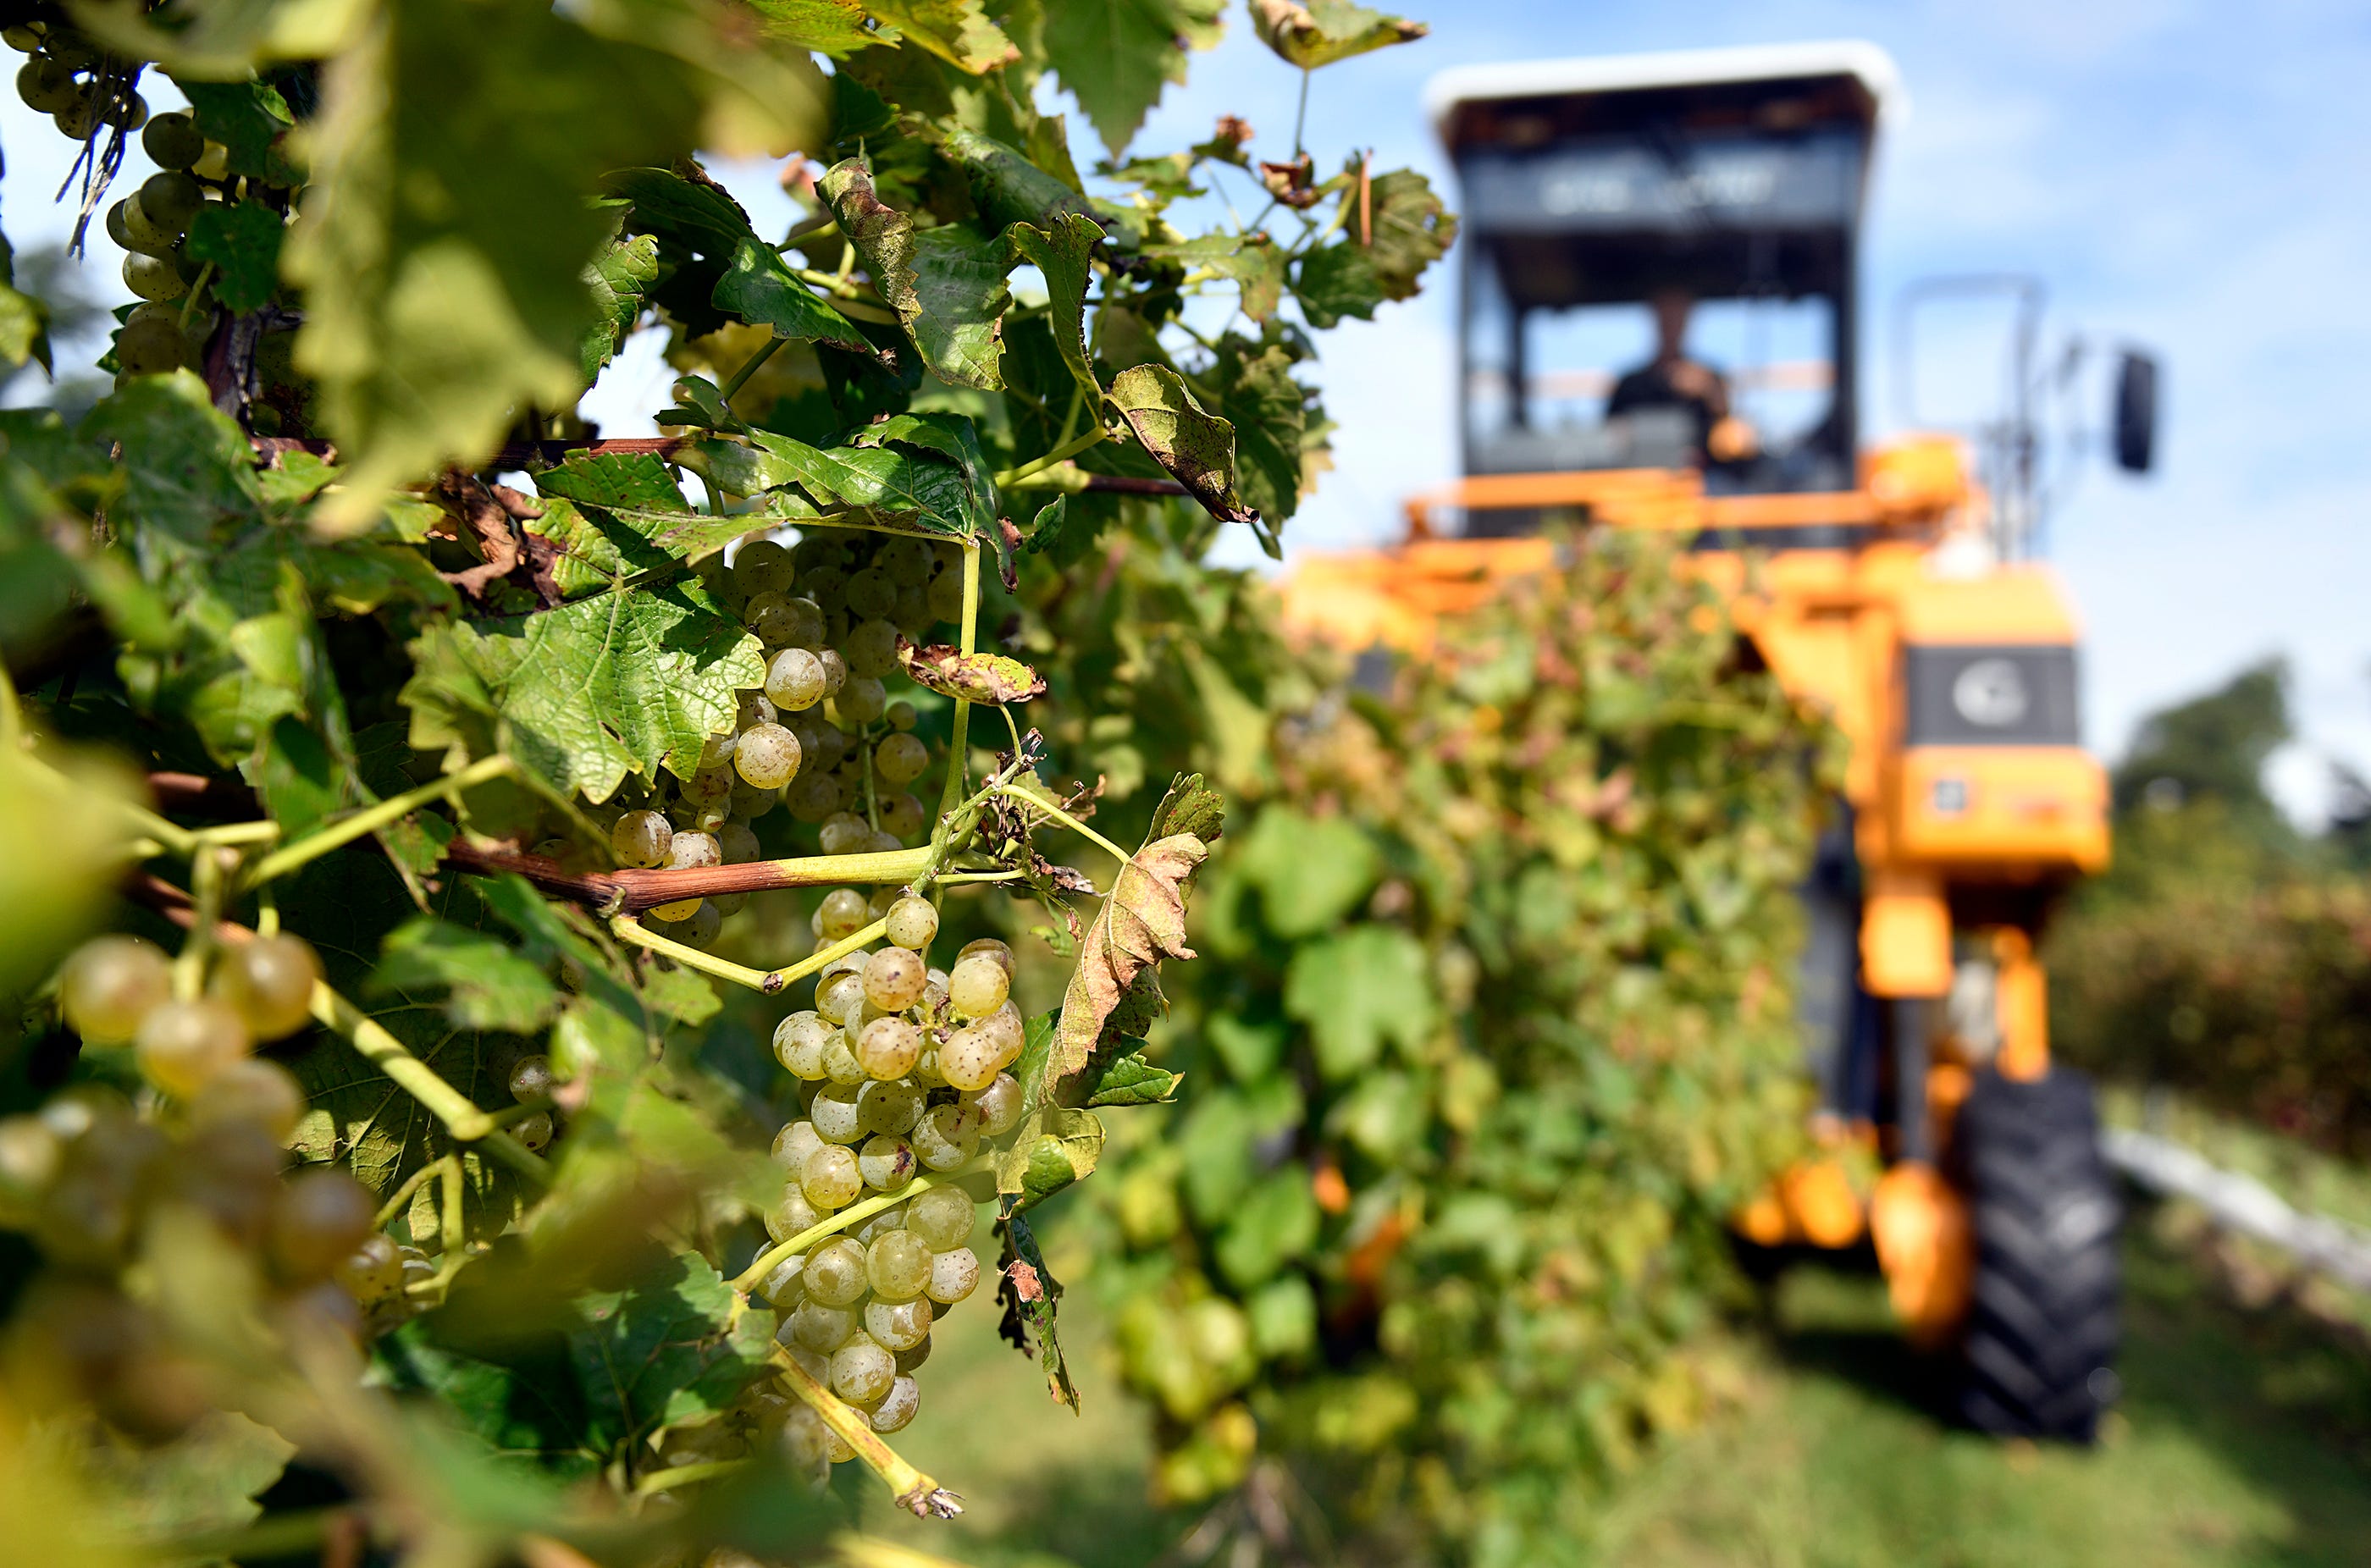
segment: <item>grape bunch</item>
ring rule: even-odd
[[[134,192],[110,206],[103,220],[110,237],[125,251],[122,280],[141,302],[133,307],[116,336],[114,351],[121,375],[164,373],[198,363],[214,325],[215,310],[202,285],[206,270],[186,253],[191,225],[208,204],[251,196],[284,211],[290,200],[288,190],[231,174],[226,144],[207,138],[191,114],[176,110],[153,115],[132,84],[131,67],[110,60],[91,39],[64,26],[36,21],[10,27],[0,37],[29,57],[17,76],[19,97],[28,106],[50,115],[63,134],[86,143],[102,124],[139,133],[143,147],[159,169]]]
[[[781,1127],[772,1151],[785,1176],[781,1197],[765,1217],[769,1236],[786,1245],[864,1200],[896,1198],[925,1173],[940,1177],[964,1169],[985,1139],[1008,1132],[1022,1115],[1022,1089],[1008,1071],[1022,1051],[1025,1026],[1009,994],[1014,959],[1006,944],[989,938],[964,948],[948,972],[929,968],[922,954],[937,932],[937,913],[925,899],[901,896],[886,913],[888,945],[839,957],[819,974],[813,1007],[784,1018],[773,1036],[777,1058],[797,1079],[805,1115]],[[981,1264],[967,1244],[976,1220],[974,1200],[960,1184],[930,1185],[776,1262],[757,1288],[781,1316],[777,1339],[815,1380],[867,1414],[876,1432],[895,1433],[912,1420],[920,1399],[913,1373],[929,1355],[932,1322],[974,1292]],[[794,1461],[820,1474],[853,1452],[804,1405],[788,1412],[783,1439]]]
[[[20,99],[30,109],[50,116],[61,133],[75,142],[87,143],[103,125],[138,132],[148,122],[148,107],[136,92],[118,86],[118,79],[130,75],[129,65],[110,60],[96,41],[70,27],[33,19],[0,29],[0,40],[29,57],[17,76]]]
[[[0,1118],[0,1227],[24,1233],[55,1267],[40,1279],[10,1326],[11,1385],[90,1404],[117,1430],[150,1442],[175,1436],[211,1406],[202,1352],[178,1343],[170,1320],[133,1284],[164,1267],[155,1249],[203,1226],[251,1277],[267,1321],[286,1334],[357,1339],[408,1316],[406,1286],[434,1275],[434,1262],[378,1229],[376,1198],[343,1170],[288,1170],[287,1147],[306,1104],[303,1090],[283,1067],[250,1054],[255,1042],[288,1036],[306,1023],[318,963],[309,945],[289,935],[260,937],[222,951],[202,994],[176,993],[173,962],[147,941],[113,934],[89,941],[70,957],[59,978],[62,1014],[90,1048],[128,1047],[149,1090],[139,1101],[97,1082],[55,1094],[36,1113]]]
[[[910,537],[816,532],[791,548],[771,539],[754,539],[705,570],[708,582],[762,643],[767,663],[763,687],[743,691],[732,726],[711,736],[688,778],[628,783],[605,807],[614,860],[624,867],[688,869],[748,862],[761,857],[757,823],[780,807],[824,855],[895,851],[925,837],[932,814],[912,790],[931,765],[931,748],[915,731],[919,716],[912,701],[890,697],[890,681],[900,681],[899,638],[918,639],[963,612],[962,550]],[[746,894],[660,905],[647,914],[651,929],[696,948],[711,947]],[[817,938],[834,941],[885,916],[897,894],[840,889],[824,900],[814,923]],[[536,846],[538,853],[566,860],[569,846],[556,837]]]
[[[109,934],[87,943],[70,957],[61,974],[60,1004],[65,1020],[89,1046],[131,1046],[141,1076],[161,1094],[194,1106],[222,1082],[246,1087],[280,1071],[250,1058],[255,1043],[285,1038],[310,1023],[313,990],[321,976],[320,963],[308,943],[291,934],[261,936],[221,950],[202,992],[177,995],[173,962],[154,945],[136,938]]]

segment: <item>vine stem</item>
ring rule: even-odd
[[[1105,849],[1124,864],[1133,863],[1133,855],[1063,808],[1032,791],[1012,783],[994,786],[994,792],[1020,801],[1062,823]]]
[[[808,1228],[764,1251],[743,1272],[730,1282],[731,1288],[746,1297],[776,1265],[856,1223],[935,1188],[951,1185],[992,1169],[992,1159],[983,1153],[951,1171],[931,1173],[916,1177],[896,1192],[880,1193],[837,1211]]]
[[[728,404],[731,398],[789,340],[774,336],[764,345],[751,354],[732,375],[720,390],[720,399]]]
[[[0,746],[14,751],[24,744],[24,728],[20,699],[13,678],[4,666],[0,666]]]
[[[966,698],[956,698],[952,721],[947,777],[940,813],[943,831],[945,819],[954,813],[961,801],[967,773],[968,725],[971,704]],[[960,651],[967,655],[975,651],[977,617],[979,601],[979,545],[977,537],[967,537],[964,544],[963,594],[960,617]]]
[[[457,1141],[480,1144],[512,1168],[547,1185],[551,1179],[549,1165],[498,1125],[490,1115],[414,1055],[387,1030],[323,982],[315,983],[310,1008],[315,1019],[346,1038],[359,1055],[434,1115]]]
[[[721,1478],[746,1470],[754,1461],[745,1458],[734,1459],[679,1466],[651,1472],[639,1480],[632,1490],[635,1497],[645,1498],[677,1487]]]
[[[780,990],[784,983],[774,981],[769,973],[717,957],[647,928],[637,915],[619,915],[610,920],[611,930],[621,940],[669,958],[680,965],[767,994]]]
[[[1001,471],[993,476],[993,482],[1000,488],[1019,483],[1106,440],[1107,436],[1101,423],[1097,422],[1043,455],[1011,469]]]
[[[516,765],[505,755],[480,759],[459,771],[370,806],[276,851],[256,864],[242,882],[248,888],[279,878],[350,842],[388,825],[432,801],[449,798],[477,785],[513,773]]]
[[[851,1447],[890,1489],[900,1505],[919,1516],[952,1517],[963,1513],[960,1496],[939,1486],[936,1480],[903,1458],[873,1430],[868,1420],[828,1391],[779,1346],[771,1355],[783,1382],[817,1413],[830,1430]]]

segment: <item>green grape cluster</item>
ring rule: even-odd
[[[310,1023],[313,990],[322,973],[310,944],[291,934],[257,937],[219,951],[202,993],[191,986],[177,994],[173,963],[156,946],[132,936],[108,935],[91,940],[70,956],[60,974],[60,1004],[64,1019],[88,1046],[131,1046],[141,1076],[159,1092],[179,1101],[195,1102],[220,1078],[249,1064],[255,1043],[285,1038]]]
[[[148,121],[148,107],[138,93],[117,88],[114,79],[128,74],[129,66],[110,60],[97,41],[70,27],[34,19],[0,29],[0,40],[29,57],[17,76],[20,99],[29,108],[50,116],[61,133],[77,143],[87,142],[102,125],[139,132]]]
[[[1025,1026],[1009,994],[1014,961],[1009,947],[991,938],[966,946],[949,972],[928,967],[923,953],[937,932],[937,913],[925,899],[900,897],[887,914],[888,945],[838,959],[818,976],[814,1007],[783,1019],[773,1035],[776,1057],[797,1079],[805,1115],[782,1126],[772,1147],[785,1184],[765,1224],[777,1243],[787,1243],[865,1199],[896,1197],[924,1175],[954,1172],[1021,1119],[1023,1092],[1009,1068],[1021,1053]],[[814,1379],[866,1413],[877,1432],[895,1433],[913,1419],[920,1399],[913,1373],[929,1355],[931,1323],[975,1291],[981,1263],[969,1247],[976,1205],[961,1185],[931,1185],[776,1263],[757,1288],[781,1316],[777,1339]],[[788,1412],[783,1439],[793,1460],[818,1475],[853,1453],[804,1405]]]
[[[136,133],[157,170],[135,192],[110,204],[103,219],[108,235],[126,253],[121,273],[125,285],[138,297],[115,337],[114,354],[122,376],[158,374],[199,363],[217,315],[203,285],[205,269],[186,252],[191,225],[207,205],[251,196],[284,210],[292,197],[288,190],[231,173],[226,145],[208,138],[190,113],[173,110],[151,116],[146,103],[88,37],[60,25],[33,22],[8,28],[1,37],[29,57],[17,74],[18,95],[29,107],[50,114],[64,135],[85,142],[99,123]]]
[[[913,790],[932,763],[931,749],[915,731],[919,716],[912,701],[891,697],[891,682],[903,682],[898,645],[962,615],[963,551],[914,537],[816,532],[791,548],[771,539],[754,539],[705,570],[708,582],[762,643],[767,663],[763,686],[743,691],[732,725],[711,735],[694,765],[670,780],[631,781],[594,814],[608,829],[610,856],[622,868],[695,869],[760,859],[758,821],[781,808],[827,856],[895,851],[927,837],[932,813]],[[649,910],[647,924],[660,934],[699,949],[711,947],[746,893],[665,904]],[[813,928],[822,940],[837,940],[885,915],[897,892],[838,889],[822,902]],[[549,859],[571,859],[569,844],[555,836],[535,847]]]
[[[0,1118],[0,1227],[25,1234],[50,1263],[9,1323],[7,1383],[31,1400],[87,1402],[110,1427],[144,1442],[170,1439],[214,1404],[203,1352],[182,1343],[174,1312],[154,1300],[156,1274],[191,1257],[197,1238],[210,1238],[209,1292],[253,1297],[267,1328],[293,1339],[355,1340],[406,1315],[404,1286],[434,1274],[434,1264],[376,1229],[376,1200],[342,1169],[287,1170],[287,1146],[306,1104],[300,1086],[283,1067],[243,1055],[220,1066],[186,1094],[138,1103],[113,1090],[87,1083],[51,1098],[38,1113]],[[119,938],[85,948],[67,976],[71,1004],[86,1020],[149,1020],[175,1004],[149,991],[150,966]]]

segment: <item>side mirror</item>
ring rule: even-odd
[[[2135,474],[2150,472],[2153,464],[2157,409],[2158,364],[2154,356],[2126,350],[2120,354],[2112,416],[2114,460],[2119,467]]]

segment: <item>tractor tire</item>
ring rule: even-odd
[[[2114,1179],[2101,1154],[2091,1083],[2082,1075],[2055,1066],[2039,1082],[2012,1081],[1989,1069],[1979,1076],[1957,1119],[1953,1160],[1969,1196],[1976,1257],[1971,1306],[1962,1338],[1961,1415],[1975,1428],[1994,1435],[2089,1444],[2095,1439],[2099,1416],[2117,1393],[2120,1203]]]

